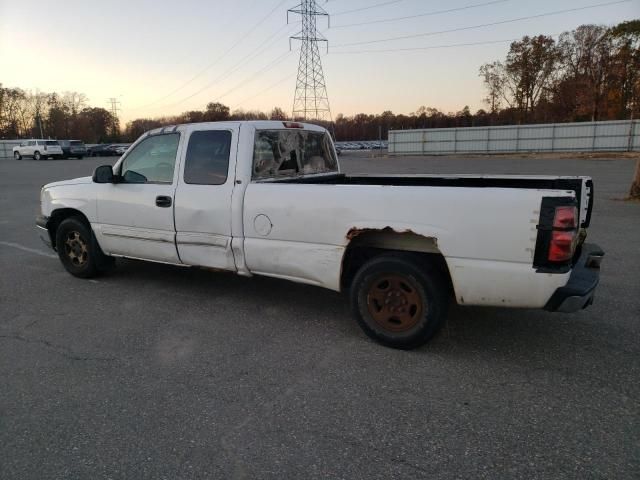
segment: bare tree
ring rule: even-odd
[[[566,71],[565,75],[572,79],[576,87],[577,100],[576,105],[578,109],[582,105],[588,110],[591,121],[596,121],[600,119],[602,109],[609,87],[609,83],[614,53],[613,38],[610,31],[607,27],[595,25],[584,25],[571,32],[566,32],[561,35],[559,45],[563,61]]]
[[[282,109],[278,107],[274,107],[271,112],[269,116],[270,120],[287,120],[287,115]]]
[[[495,62],[485,64],[480,67],[479,74],[482,78],[488,93],[484,100],[484,101],[490,108],[490,113],[493,114],[497,113],[501,106],[505,93],[505,78],[503,65],[499,62]]]
[[[521,41],[512,42],[504,67],[505,81],[513,95],[515,107],[519,110],[523,120],[528,120],[540,99],[551,91],[551,82],[560,58],[558,49],[553,38],[542,35],[534,37],[524,36]]]

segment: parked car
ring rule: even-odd
[[[83,142],[79,140],[58,140],[58,142],[61,146],[63,151],[63,158],[67,159],[68,158],[73,157],[81,159],[87,154],[87,150]]]
[[[342,173],[330,135],[320,126],[288,122],[260,121],[189,124],[152,130],[141,137],[114,166],[99,166],[92,176],[47,184],[41,191],[41,212],[36,221],[42,239],[56,250],[64,268],[72,275],[88,279],[112,267],[115,256],[232,271],[244,276],[263,275],[348,292],[354,317],[367,335],[388,346],[407,349],[426,343],[444,323],[452,297],[461,305],[536,308],[564,312],[578,311],[593,303],[603,251],[595,245],[584,243],[593,207],[593,183],[590,177],[461,175],[354,175]]]
[[[116,156],[120,156],[124,154],[127,150],[129,146],[130,145],[117,144],[113,144],[108,147],[108,149],[111,154],[112,155]]]
[[[89,147],[87,152],[88,156],[94,157],[107,156],[113,156],[114,154],[110,148],[112,144],[98,144]]]
[[[20,146],[13,147],[12,151],[15,159],[20,160],[24,157],[31,157],[35,160],[38,160],[50,158],[63,158],[63,151],[57,140],[33,139],[21,141]]]

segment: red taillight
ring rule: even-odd
[[[577,223],[577,208],[572,206],[563,206],[559,207],[556,207],[553,225],[554,228],[575,228]]]
[[[564,262],[570,260],[574,253],[576,244],[577,232],[576,228],[577,224],[577,208],[572,206],[556,207],[553,225],[553,229],[548,254],[548,260],[552,262]]]
[[[304,125],[300,123],[294,122],[283,122],[284,127],[286,128],[290,128],[303,129],[304,127]]]

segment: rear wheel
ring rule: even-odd
[[[14,159],[17,160],[21,160],[22,158],[19,152],[17,151],[15,151],[14,154]]]
[[[68,272],[77,277],[84,278],[90,278],[110,269],[114,264],[114,259],[104,254],[100,248],[91,230],[82,220],[77,217],[70,217],[61,222],[56,232],[56,247],[58,255],[63,265]]]
[[[442,273],[422,261],[421,257],[408,254],[386,254],[374,258],[361,267],[354,279],[351,288],[351,306],[358,323],[367,335],[386,346],[402,349],[416,348],[424,344],[436,334],[445,321],[449,302],[447,282]]]
[[[39,151],[35,151],[33,155],[34,160],[38,160],[38,161],[42,159],[42,157]]]

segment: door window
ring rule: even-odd
[[[196,131],[192,133],[190,137],[185,160],[184,181],[188,184],[211,185],[221,185],[226,182],[228,173],[231,142],[231,132],[220,130],[210,130],[206,131]]]
[[[124,183],[172,183],[175,167],[179,138],[179,133],[173,133],[169,134],[155,135],[143,140],[130,151],[123,161],[121,168],[122,179]]]

